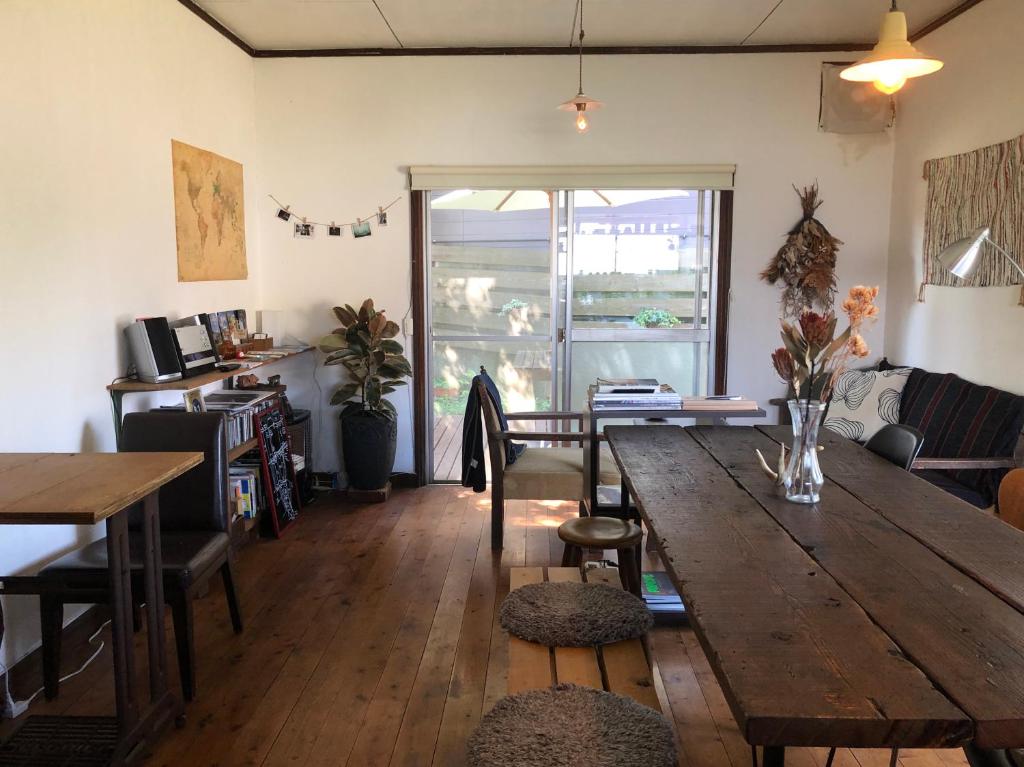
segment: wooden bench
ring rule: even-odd
[[[568,647],[549,647],[509,636],[508,695],[563,683],[571,683],[600,689],[626,696],[657,711],[662,711],[654,683],[646,649],[641,638],[606,645],[596,648]],[[579,568],[548,567],[513,567],[510,572],[510,588],[514,589],[527,584],[547,581],[556,582],[580,582],[582,578]],[[603,582],[621,589],[618,571],[614,568],[590,569],[587,573],[587,582]]]

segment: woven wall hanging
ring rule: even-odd
[[[977,227],[990,226],[992,239],[1024,265],[1024,136],[969,152],[926,161],[923,175],[928,184],[924,242],[924,278],[919,291],[919,300],[924,301],[925,285],[973,287],[1020,285],[1020,275],[1006,259],[987,244],[982,246],[981,255],[982,261],[976,273],[969,280],[961,280],[942,268],[935,257],[950,243],[966,236]],[[1023,286],[1019,304],[1024,305]]]

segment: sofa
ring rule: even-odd
[[[988,508],[996,503],[1000,481],[1024,454],[1021,437],[1024,426],[1024,397],[971,382],[951,373],[936,373],[913,367],[903,390],[899,410],[899,423],[918,429],[925,436],[921,451],[911,468],[914,473],[952,494],[980,508]],[[877,369],[894,368],[884,358]]]

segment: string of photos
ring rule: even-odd
[[[314,237],[316,226],[325,228],[329,237],[341,237],[345,227],[350,228],[354,237],[360,238],[372,235],[371,222],[375,220],[377,226],[388,226],[388,210],[401,200],[401,196],[396,198],[385,206],[378,206],[377,211],[352,222],[340,223],[333,221],[329,223],[314,221],[293,211],[290,205],[285,205],[272,195],[267,195],[278,207],[276,217],[285,222],[293,221],[295,238],[310,238]]]

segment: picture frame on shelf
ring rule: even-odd
[[[205,400],[200,388],[186,390],[183,395],[185,406],[185,411],[193,413],[202,413],[207,412]]]

